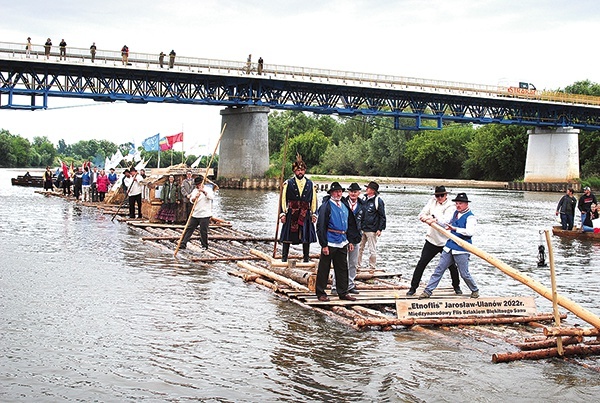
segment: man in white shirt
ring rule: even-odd
[[[141,219],[142,217],[142,187],[138,181],[141,180],[141,176],[139,176],[135,167],[132,167],[129,171],[131,176],[123,178],[123,182],[128,190],[129,212],[129,218],[135,218],[135,205],[137,202],[138,210],[138,218]]]
[[[406,295],[410,296],[414,295],[420,284],[424,271],[427,266],[435,256],[441,253],[448,239],[445,235],[437,231],[433,228],[429,227],[426,237],[425,243],[422,249],[421,256],[414,271],[411,282],[411,286]],[[455,207],[448,198],[445,186],[436,186],[434,192],[434,197],[430,198],[427,203],[421,211],[418,217],[421,221],[428,218],[444,217],[450,211],[454,211]],[[449,267],[452,280],[452,285],[457,295],[463,294],[460,288],[460,277],[456,266],[453,262]]]
[[[479,298],[479,290],[474,280],[469,273],[469,261],[470,253],[460,246],[452,239],[448,239],[442,253],[440,261],[419,299],[423,299],[430,298],[434,289],[438,286],[444,272],[453,263],[455,263],[463,280],[471,291],[471,298]],[[433,217],[422,219],[425,223],[431,224],[437,221],[438,224],[443,226],[454,235],[471,244],[471,239],[475,232],[477,220],[469,208],[469,201],[466,193],[458,193],[454,200],[456,208],[451,217],[447,216],[442,220]]]
[[[193,180],[196,187],[189,196],[191,202],[195,203],[193,209],[189,224],[185,232],[179,249],[186,249],[187,244],[196,228],[200,227],[201,244],[203,250],[208,250],[208,232],[210,219],[212,215],[212,202],[214,198],[214,193],[211,185],[205,184],[203,176],[199,176]]]

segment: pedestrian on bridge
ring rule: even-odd
[[[59,60],[66,60],[66,48],[67,44],[63,38],[59,44]]]
[[[128,45],[124,45],[121,50],[122,58],[122,63],[123,65],[127,65],[128,64],[128,60],[129,50],[127,46]]]
[[[26,49],[26,57],[28,58],[30,57],[30,53],[32,49],[32,47],[31,38],[29,37],[27,38]]]
[[[169,68],[173,68],[174,66],[175,58],[176,54],[174,50],[171,50],[170,54],[169,52]]]
[[[93,64],[95,60],[96,50],[96,46],[94,41],[93,43],[90,47],[91,61]]]
[[[250,53],[247,59],[246,66],[246,73],[249,74],[250,74],[251,70],[251,59],[252,55]]]
[[[48,38],[44,45],[44,49],[46,58],[49,59],[52,43],[50,38]]]
[[[263,67],[263,61],[262,57],[259,57],[258,61],[257,72],[258,75],[262,75]]]
[[[160,68],[163,68],[165,53],[161,51],[159,55],[159,62]]]

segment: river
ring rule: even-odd
[[[138,233],[94,209],[34,193],[34,189],[10,186],[10,178],[24,171],[0,169],[0,234],[3,242],[0,263],[0,402],[35,402],[80,401],[119,402],[146,401],[267,402],[330,401],[355,402],[504,401],[537,402],[589,401],[600,395],[600,374],[562,359],[493,364],[490,354],[506,352],[487,348],[484,340],[473,340],[455,330],[358,332],[227,274],[227,264],[217,264],[207,269],[179,260],[141,240]],[[550,287],[549,268],[537,268],[539,231],[554,224],[554,210],[560,194],[452,188],[452,194],[466,190],[480,225],[473,244]],[[381,267],[399,272],[409,279],[422,247],[426,227],[415,218],[431,193],[431,187],[387,185],[381,194],[387,208],[388,226],[379,241]],[[559,292],[600,315],[600,243],[553,239]],[[215,205],[215,214],[261,237],[274,235],[277,197],[276,192],[221,190]],[[532,291],[476,257],[471,258],[471,271],[483,295],[533,295]],[[537,297],[538,311],[550,312],[550,303]],[[597,359],[578,359],[597,367]],[[582,323],[570,314],[567,323]],[[433,264],[425,272],[424,281],[433,271]]]

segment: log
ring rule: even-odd
[[[409,318],[401,319],[397,318],[381,319],[371,319],[359,321],[356,324],[361,327],[368,326],[388,326],[398,325],[403,326],[424,325],[434,325],[438,326],[445,325],[449,326],[466,325],[500,324],[515,323],[526,323],[532,321],[548,321],[553,319],[553,314],[543,314],[541,315],[522,317],[487,317],[465,318]]]
[[[559,355],[557,347],[539,350],[514,352],[509,353],[493,354],[492,357],[492,362],[497,363],[508,362],[525,359],[528,360],[534,360],[547,358],[558,357]],[[576,355],[580,356],[595,355],[600,354],[600,346],[587,346],[571,345],[563,348],[563,356],[572,356]]]
[[[548,339],[541,341],[532,342],[526,343],[518,343],[514,345],[522,350],[536,350],[554,347],[557,346],[558,339],[552,338],[554,339]],[[583,337],[567,337],[564,339],[562,339],[562,346],[577,344],[583,341]]]
[[[544,327],[543,331],[545,336],[549,337],[552,336],[556,337],[559,336],[600,336],[600,329],[594,328],[576,328],[574,327],[570,328],[548,327]]]
[[[537,281],[511,267],[482,250],[465,241],[446,230],[436,223],[430,223],[434,229],[450,238],[466,250],[474,254],[483,259],[514,279],[526,285],[548,300],[552,301],[552,291]],[[600,328],[600,318],[588,310],[576,303],[558,294],[556,298],[558,304],[571,312],[596,328]]]
[[[209,257],[195,258],[191,258],[191,261],[196,262],[210,262],[229,261],[233,261],[256,260],[261,260],[261,259],[254,256],[224,256],[222,257]]]
[[[218,241],[227,241],[250,242],[266,242],[273,241],[273,238],[261,237],[254,237],[250,236],[246,237],[238,236],[209,235],[208,238],[209,240]],[[177,240],[181,236],[148,236],[146,237],[142,237],[142,241],[148,241],[171,240]],[[200,236],[193,236],[189,239],[200,239]]]
[[[285,284],[294,289],[295,289],[307,292],[310,290],[303,285],[299,284],[294,281],[282,276],[272,272],[272,271],[254,266],[242,261],[238,261],[238,266],[242,267],[250,271],[271,279],[280,283]]]

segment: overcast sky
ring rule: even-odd
[[[63,37],[69,46],[88,48],[94,40],[99,49],[116,50],[127,44],[131,52],[156,53],[173,49],[181,56],[243,61],[252,52],[254,61],[261,55],[265,63],[342,70],[494,85],[503,82],[527,81],[535,84],[538,89],[557,89],[585,79],[600,83],[599,57],[597,38],[600,25],[600,3],[596,0],[400,0],[396,1],[310,0],[297,1],[277,0],[172,0],[168,1],[136,0],[68,1],[64,0],[13,2],[0,0],[4,18],[0,28],[0,41],[23,43],[29,35],[34,44],[42,44],[48,36],[56,46]],[[0,127],[25,137],[46,136],[56,144],[60,138],[71,144],[79,140],[106,139],[119,144],[129,140],[139,141],[154,134],[169,135],[184,131],[186,149],[198,144],[214,145],[221,126],[220,107],[150,104],[144,105],[108,104],[90,105],[89,101],[66,100],[50,97],[48,111],[0,111]]]

